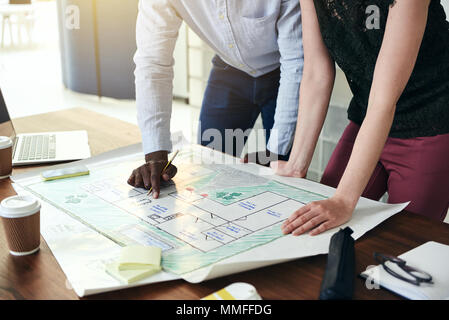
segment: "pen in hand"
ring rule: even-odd
[[[179,151],[178,149],[167,163],[163,170],[162,169],[161,176],[165,173],[166,170],[171,164],[174,160],[177,155],[178,155]],[[148,192],[147,195],[150,195],[153,189],[153,187],[151,187]]]

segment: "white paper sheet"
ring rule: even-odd
[[[148,279],[132,285],[122,285],[104,272],[104,265],[117,257],[120,248],[117,244],[47,203],[43,203],[41,213],[42,225],[41,230],[44,237],[73,288],[79,296],[87,295],[168,280],[179,279],[178,276],[165,272],[160,273]],[[279,263],[303,257],[327,253],[330,238],[338,229],[334,229],[315,237],[304,235],[298,237],[286,236],[266,244],[238,254],[207,267],[182,275],[185,280],[196,283],[210,279]],[[376,226],[393,215],[403,210],[408,204],[389,205],[365,199],[360,199],[351,221],[345,225],[354,229],[353,237],[357,239]],[[306,180],[274,176],[271,169],[265,168],[252,164],[233,164],[240,170],[263,176],[269,176],[274,180],[327,196],[332,195],[335,189]],[[141,145],[133,145],[75,163],[87,165],[91,170],[115,161],[124,161],[141,153]],[[39,181],[40,170],[17,175],[12,177],[12,181],[19,183],[26,181]],[[74,166],[72,163],[55,167]],[[16,186],[18,193],[24,192]]]

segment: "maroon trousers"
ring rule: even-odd
[[[405,210],[441,221],[445,219],[449,205],[449,134],[430,137],[420,137],[408,139],[388,138],[378,163],[362,196],[374,200],[379,200],[387,190],[389,196],[388,203],[412,202]],[[360,127],[351,121],[345,130],[325,170],[321,183],[334,187],[337,187],[349,160],[356,137]]]

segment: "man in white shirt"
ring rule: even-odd
[[[288,156],[295,130],[299,100],[299,87],[302,75],[303,61],[301,19],[299,0],[140,0],[137,24],[137,50],[134,60],[136,64],[136,97],[138,113],[138,121],[141,131],[146,164],[134,170],[127,182],[133,186],[153,189],[153,197],[159,197],[160,179],[169,180],[176,174],[176,168],[172,165],[162,174],[163,169],[167,162],[167,154],[171,151],[170,130],[173,90],[173,52],[182,20],[217,53],[213,61],[213,66],[206,91],[200,116],[199,143],[239,157],[244,145],[237,143],[234,131],[245,132],[244,142],[260,113],[266,133],[268,156],[274,155],[282,159]]]

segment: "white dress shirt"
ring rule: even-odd
[[[286,154],[291,146],[295,130],[299,100],[299,87],[302,76],[303,62],[301,19],[299,0],[140,0],[136,34],[137,42],[137,50],[135,57],[136,96],[138,115],[138,121],[142,134],[143,150],[145,154],[161,150],[171,151],[170,126],[173,92],[173,52],[182,20],[228,64],[254,77],[258,77],[281,67],[281,77],[273,130],[267,147],[270,151],[280,154]]]

